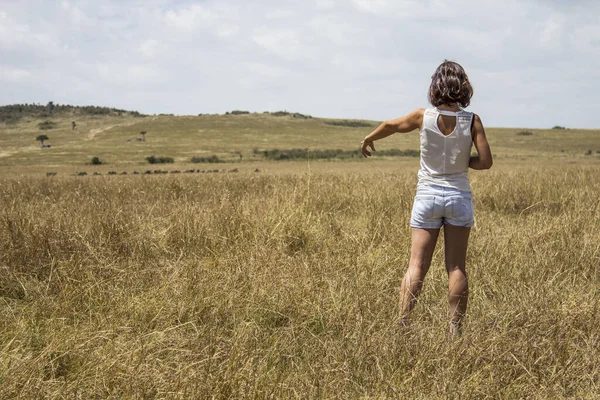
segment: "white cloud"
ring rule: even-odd
[[[9,17],[6,13],[2,13],[1,17],[0,32],[0,45],[2,49],[21,49],[23,48],[33,50],[42,50],[49,46],[53,46],[55,42],[51,36],[41,32],[37,32],[31,28],[29,24],[25,23],[21,23]]]
[[[340,0],[315,0],[315,5],[316,9],[321,10],[331,10],[338,6],[342,3]]]
[[[355,34],[360,33],[366,33],[359,27],[357,27],[343,19],[341,21],[337,16],[321,15],[317,15],[310,20],[308,24],[314,34],[321,36],[319,40],[330,42],[337,46],[356,46],[361,39]]]
[[[594,51],[597,55],[600,48],[600,32],[596,24],[592,24],[582,25],[584,24],[575,27],[570,36],[572,46],[581,53],[586,54]]]
[[[254,42],[268,51],[274,54],[287,59],[294,60],[300,58],[302,55],[307,53],[307,49],[303,48],[294,31],[290,29],[278,29],[260,28],[252,37]]]
[[[214,4],[213,7],[195,4],[191,6],[178,9],[172,9],[166,12],[165,16],[168,23],[176,29],[189,32],[210,31],[219,36],[224,37],[235,35],[238,31],[237,26],[230,22],[236,14],[237,9],[233,7],[224,6],[220,4]]]
[[[190,7],[178,10],[169,10],[166,14],[167,21],[176,28],[191,31],[198,29],[204,24],[218,18],[213,12],[199,5],[194,5]]]
[[[84,26],[88,28],[93,28],[93,20],[88,17],[79,7],[75,6],[70,3],[66,1],[62,1],[61,4],[62,8],[66,11],[69,22],[76,25]]]
[[[0,81],[6,82],[19,83],[30,81],[35,79],[35,77],[29,70],[9,67],[7,68],[3,68],[0,72]]]
[[[153,39],[149,39],[144,41],[140,44],[138,48],[138,52],[144,56],[150,58],[159,57],[164,54],[165,49],[165,45],[161,42]]]
[[[542,22],[540,28],[540,45],[546,48],[556,48],[560,47],[562,39],[565,35],[564,28],[564,17],[555,14],[546,19],[546,21]]]
[[[121,86],[138,86],[139,84],[148,85],[153,85],[158,81],[160,81],[166,77],[159,69],[151,65],[141,64],[109,63],[101,63],[96,66],[99,78],[106,83]]]
[[[274,9],[276,10],[268,11],[265,15],[265,19],[269,20],[284,19],[291,17],[293,15],[293,11],[286,9]]]
[[[434,20],[443,15],[449,22],[463,13],[463,2],[456,0],[452,2],[413,0],[352,0],[359,10],[367,12],[391,19],[418,19],[425,18]]]

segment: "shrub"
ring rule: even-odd
[[[296,112],[281,111],[271,112],[270,114],[277,117],[287,116],[291,116],[294,118],[308,119],[312,119],[312,115],[307,115]],[[266,112],[264,113],[268,113],[270,112]]]
[[[374,125],[368,122],[355,120],[328,120],[330,121],[325,121],[325,124],[336,126],[353,127],[370,127]]]
[[[43,121],[38,124],[38,126],[40,130],[47,130],[55,128],[57,124],[55,122],[51,121]]]
[[[592,150],[590,149],[588,149],[585,153],[586,156],[591,155],[592,155]]]
[[[91,165],[100,165],[104,163],[98,158],[100,157],[93,157],[90,162]]]
[[[245,110],[233,110],[228,114],[235,115],[250,114],[250,112]]]
[[[223,163],[226,161],[219,159],[219,157],[215,155],[210,155],[212,156],[204,157],[192,157],[191,162],[196,163]]]
[[[172,163],[174,163],[174,159],[171,157],[160,157],[150,156],[145,158],[148,163],[153,164]]]
[[[313,117],[309,115],[305,115],[300,113],[293,113],[292,116],[293,118],[310,119]]]
[[[567,128],[563,126],[555,125],[557,126],[552,127],[552,129],[559,130],[564,130]]]
[[[533,135],[533,133],[529,131],[520,131],[522,132],[518,132],[517,135],[524,136],[529,136]]]

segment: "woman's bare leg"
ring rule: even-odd
[[[461,325],[467,309],[468,297],[468,280],[465,268],[468,242],[470,232],[470,228],[466,227],[460,227],[447,224],[444,226],[445,248],[445,262],[448,275],[450,328],[452,336],[461,336]]]
[[[431,263],[432,257],[439,233],[439,229],[430,229],[412,228],[412,233],[411,256],[408,269],[402,281],[400,297],[401,303],[401,316],[403,325],[407,323],[408,316],[416,304],[417,298],[422,288],[423,282]]]

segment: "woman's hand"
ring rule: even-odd
[[[372,155],[370,151],[368,151],[368,147],[370,147],[374,152],[375,150],[373,140],[368,140],[365,138],[361,143],[361,151],[362,155],[366,158]]]

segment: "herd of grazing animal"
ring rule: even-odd
[[[169,171],[165,170],[147,170],[143,172],[134,171],[130,174],[135,175],[159,175],[168,174],[191,173],[238,173],[239,169],[237,168],[228,170],[226,169],[218,170],[220,169],[210,169],[206,170],[194,169],[190,169],[182,171],[178,170],[173,170]],[[125,171],[120,173],[118,173],[115,171],[110,171],[105,175],[126,175],[129,173]],[[86,172],[75,172],[72,176],[86,176],[89,174]],[[56,176],[58,172],[46,172],[46,177]],[[103,174],[99,172],[94,172],[90,175],[95,176],[99,176]],[[256,173],[262,172],[258,168],[253,171]]]

